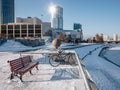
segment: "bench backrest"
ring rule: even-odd
[[[12,72],[16,71],[24,67],[25,66],[26,66],[31,62],[32,62],[31,56],[25,56],[23,57],[9,61],[7,62],[10,63],[10,64],[11,69],[10,67],[11,71]]]
[[[24,66],[28,65],[31,61],[32,62],[31,56],[24,56],[26,57],[22,57],[21,59],[23,63]]]
[[[10,67],[11,71],[11,72],[15,71],[23,67],[23,61],[22,63],[21,58],[17,58],[19,59],[15,59],[7,62],[11,63],[10,64],[11,69]]]

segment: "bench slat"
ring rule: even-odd
[[[34,67],[40,63],[37,62],[30,62],[32,63],[28,63],[30,64],[16,71],[18,73],[22,73],[23,74],[30,70]]]
[[[32,60],[30,56],[27,56],[22,58],[22,61],[25,67],[27,65],[31,62],[32,62]]]
[[[23,67],[23,64],[20,58],[16,59],[11,61],[9,61],[11,68],[11,70],[12,72],[17,70]]]

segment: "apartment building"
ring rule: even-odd
[[[42,31],[42,24],[30,24],[22,23],[20,24],[14,23],[12,24],[0,24],[0,37],[13,38],[17,38],[32,37],[42,37],[43,36]]]

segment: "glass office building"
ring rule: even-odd
[[[55,8],[55,12],[53,16],[51,18],[51,27],[54,29],[62,29],[63,31],[63,8],[59,6],[54,6]]]
[[[14,21],[14,0],[0,0],[0,24],[2,24],[13,23]]]

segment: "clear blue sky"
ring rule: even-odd
[[[43,21],[50,21],[50,14],[48,9],[51,3],[59,5],[63,7],[63,13],[64,25],[64,29],[73,29],[73,23],[81,23],[83,28],[83,35],[84,33],[85,37],[92,36],[98,33],[102,33],[106,35],[113,36],[114,33],[117,33],[120,37],[120,0],[15,0],[15,16],[18,17],[22,17],[24,18],[29,16],[34,17],[42,18]],[[44,16],[41,16],[42,15]]]

